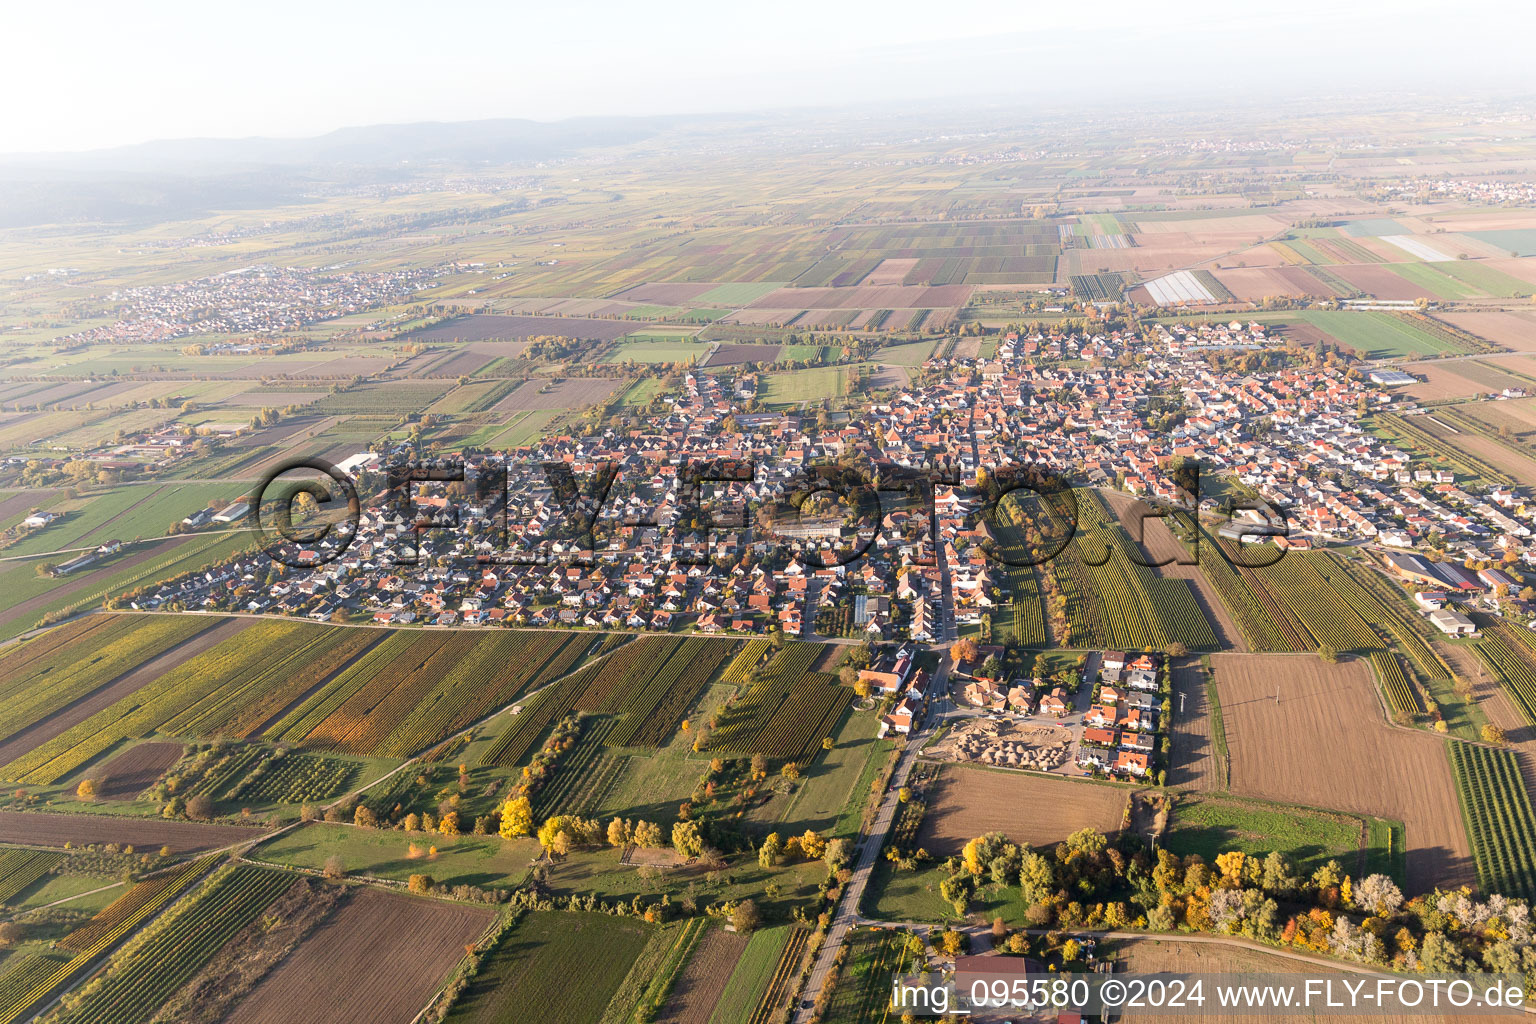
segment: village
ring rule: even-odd
[[[466,475],[507,473],[507,503],[475,499],[468,484],[419,483],[407,509],[383,488],[384,471],[408,450],[368,451],[346,462],[364,497],[354,537],[329,536],[284,571],[257,555],[135,595],[134,607],[242,611],[325,619],[363,616],[378,624],[505,625],[829,636],[943,642],[973,633],[1005,594],[1006,576],[987,551],[990,534],[973,481],[981,470],[1029,463],[1067,475],[1078,485],[1122,491],[1156,505],[1189,507],[1177,467],[1197,462],[1207,489],[1200,511],[1215,515],[1225,498],[1283,513],[1289,535],[1265,538],[1281,546],[1365,545],[1398,572],[1387,551],[1434,553],[1441,568],[1423,579],[1434,590],[1451,588],[1524,625],[1536,620],[1536,603],[1518,575],[1536,566],[1528,489],[1470,484],[1365,430],[1357,421],[1366,408],[1409,405],[1359,372],[1330,360],[1236,374],[1215,369],[1202,352],[1242,344],[1273,350],[1260,325],[1155,331],[1145,337],[1007,334],[992,360],[931,360],[919,381],[854,414],[742,411],[755,375],[688,371],[663,399],[667,411],[645,428],[550,436],[503,459],[479,455],[465,460]],[[827,556],[858,530],[830,515],[765,525],[759,511],[793,492],[810,466],[890,465],[935,475],[929,518],[920,504],[886,504],[858,559]],[[540,466],[562,462],[582,481],[607,464],[616,468],[616,481],[586,534],[574,529]],[[753,465],[752,479],[713,484],[699,505],[691,505],[680,467],[695,462]],[[1225,536],[1267,532],[1272,513],[1238,512]],[[245,502],[189,516],[188,530],[242,518]],[[435,514],[460,522],[455,529],[417,529]]]

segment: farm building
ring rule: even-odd
[[[1456,636],[1469,635],[1477,631],[1471,619],[1460,613],[1450,609],[1441,609],[1431,613],[1429,617],[1432,623],[1444,633]]]

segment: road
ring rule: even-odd
[[[884,850],[886,837],[893,824],[899,805],[898,790],[905,785],[922,747],[941,723],[947,719],[952,706],[946,697],[939,697],[947,691],[950,661],[945,651],[934,676],[935,703],[925,716],[922,728],[910,735],[875,819],[858,849],[856,865],[835,911],[826,937],[803,989],[804,997],[793,1018],[794,1024],[805,1024],[812,1011],[803,1004],[812,1001],[825,984],[833,961],[851,929],[863,921],[859,909],[872,872]]]

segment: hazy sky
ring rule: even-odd
[[[8,12],[0,152],[87,149],[177,136],[314,135],[342,126],[406,121],[745,110],[1003,93],[1025,100],[1200,91],[1213,99],[1229,93],[1412,88],[1419,91],[1536,88],[1530,53],[1536,6],[1527,0],[1456,4],[1435,0],[1304,0],[1261,5],[1233,0],[1092,0],[1082,3],[998,2],[994,0],[788,0],[762,5],[719,0],[438,3],[389,0],[275,0],[251,5],[163,0],[132,4],[85,0],[67,4],[14,4]]]

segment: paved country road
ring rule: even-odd
[[[802,1004],[792,1018],[795,1024],[802,1024],[809,1019],[812,1010],[803,1003],[812,1001],[825,984],[833,962],[849,931],[863,920],[859,911],[869,879],[884,849],[886,836],[893,824],[899,805],[898,791],[906,782],[923,745],[948,715],[943,709],[949,706],[946,695],[950,663],[947,652],[943,652],[932,682],[933,705],[920,729],[910,735],[874,821],[864,837],[852,875],[843,892],[827,934],[803,990]]]

